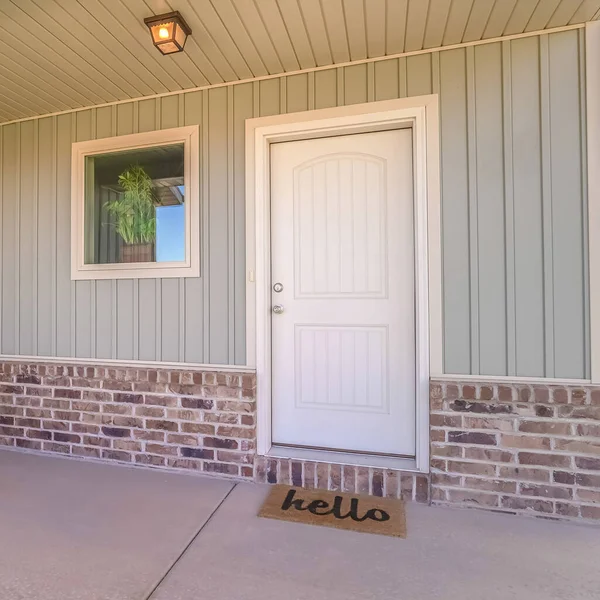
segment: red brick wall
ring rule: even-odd
[[[432,502],[446,504],[455,503],[510,512],[528,513],[559,518],[577,518],[600,519],[600,388],[530,385],[444,382],[430,384],[431,417],[431,466]]]
[[[250,374],[94,367],[90,366],[27,364],[0,362],[0,445],[160,467],[190,469],[252,479],[255,448],[255,376]]]

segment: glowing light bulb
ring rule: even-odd
[[[164,39],[168,38],[170,37],[169,30],[165,27],[161,27],[158,32],[159,38]]]

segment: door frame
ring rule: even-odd
[[[257,454],[266,456],[272,448],[271,334],[270,143],[410,127],[413,132],[414,211],[415,237],[416,417],[416,459],[413,470],[429,472],[429,375],[442,374],[442,298],[440,204],[440,160],[438,95],[429,95],[251,119],[246,120],[246,329],[247,363],[257,369]]]

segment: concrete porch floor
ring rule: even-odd
[[[600,591],[600,528],[465,510],[407,505],[408,539],[404,540],[256,518],[257,512],[269,488],[196,476],[78,461],[0,450],[0,599],[7,600],[193,600],[225,598],[240,600],[355,600],[377,599],[412,600],[481,598],[538,600],[599,598]]]

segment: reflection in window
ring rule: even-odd
[[[86,156],[85,191],[85,264],[105,264],[147,262],[183,262],[185,258],[185,196],[184,173],[184,145],[181,143]]]

